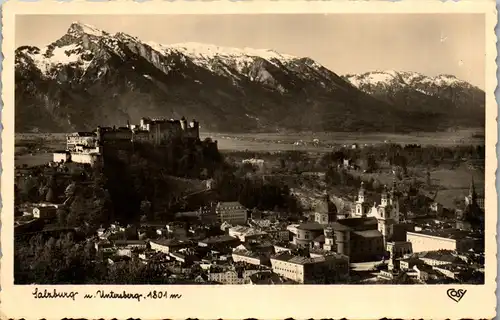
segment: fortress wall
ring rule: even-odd
[[[116,130],[118,131],[111,131],[103,132],[102,135],[104,141],[109,140],[129,140],[129,142],[132,138],[132,133],[131,131],[119,130],[121,131]]]
[[[93,164],[94,160],[91,154],[75,153],[71,153],[71,161],[77,163],[82,163]]]
[[[146,142],[153,141],[154,139],[153,134],[149,132],[145,131],[140,131],[142,132],[137,132],[133,134],[133,141],[140,142]]]
[[[185,130],[184,136],[190,138],[199,138],[199,131],[198,127],[190,127]]]
[[[69,135],[68,137],[67,135],[67,148],[70,149],[74,148],[77,145],[82,145],[91,147],[95,146],[96,141],[96,137],[89,137],[73,136]]]

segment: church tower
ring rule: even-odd
[[[363,217],[366,215],[365,204],[365,195],[364,182],[361,182],[361,185],[358,194],[357,200],[355,204],[355,211],[353,215],[357,217]]]
[[[470,202],[473,203],[477,201],[477,194],[475,188],[473,176],[471,178],[471,182],[470,186],[469,193]]]
[[[381,196],[381,206],[383,207],[387,207],[388,205],[388,197],[387,188],[384,184],[384,186]]]
[[[378,224],[378,230],[382,233],[384,241],[384,246],[387,241],[392,235],[393,222],[391,218],[392,208],[388,203],[388,193],[385,185],[383,191],[381,195],[381,203],[378,207],[378,218],[377,216]]]
[[[389,197],[389,203],[391,207],[391,214],[392,218],[396,224],[400,222],[399,201],[397,194],[396,180],[394,178],[393,183]]]
[[[361,184],[360,188],[358,192],[358,201],[356,202],[360,203],[364,203],[365,190],[364,187],[364,182],[361,182]]]

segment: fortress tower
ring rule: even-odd
[[[187,121],[185,117],[182,117],[180,121],[181,127],[182,130],[186,130],[187,128]]]

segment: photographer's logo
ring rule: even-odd
[[[452,289],[448,289],[447,292],[448,297],[458,303],[463,297],[467,291],[468,290],[458,289],[460,290]]]

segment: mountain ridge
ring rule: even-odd
[[[93,129],[96,125],[123,124],[127,121],[136,122],[142,116],[177,118],[183,116],[199,120],[203,128],[213,131],[251,132],[256,131],[390,131],[397,127],[397,131],[412,130],[435,130],[448,128],[448,124],[442,125],[438,121],[447,121],[444,114],[438,120],[415,107],[411,108],[412,114],[389,100],[368,90],[360,90],[344,76],[340,76],[312,59],[280,53],[273,49],[232,48],[191,42],[168,45],[146,42],[122,32],[112,34],[84,23],[72,23],[65,35],[43,48],[23,46],[16,49],[16,132],[35,131],[68,131]],[[411,122],[415,114],[429,119],[430,123],[424,127]]]

